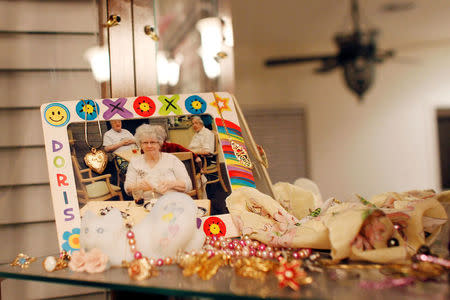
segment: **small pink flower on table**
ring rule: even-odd
[[[81,250],[73,252],[71,259],[68,265],[71,270],[77,272],[83,272],[85,269],[85,259],[86,253],[83,248]]]
[[[105,271],[108,263],[108,256],[104,254],[101,250],[95,248],[86,253],[83,248],[79,251],[73,253],[71,259],[69,263],[69,268],[73,271],[78,272],[99,273]]]
[[[89,273],[100,273],[104,271],[106,269],[108,261],[108,256],[104,254],[100,249],[94,248],[87,253],[85,263],[86,261],[85,267],[85,271]]]

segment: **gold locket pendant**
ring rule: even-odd
[[[105,151],[94,148],[91,148],[91,152],[88,152],[84,157],[85,164],[92,170],[98,174],[102,174],[106,167],[108,160],[108,159],[107,155]]]

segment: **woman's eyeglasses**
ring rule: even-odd
[[[141,142],[141,144],[142,146],[147,145],[153,145],[160,144],[156,141],[143,141],[145,142]]]

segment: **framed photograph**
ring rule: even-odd
[[[136,198],[124,192],[128,164],[134,156],[139,156],[143,150],[138,143],[132,143],[120,151],[112,146],[108,132],[117,131],[114,124],[120,123],[121,128],[120,133],[126,131],[131,139],[141,124],[158,125],[164,132],[167,143],[176,145],[174,153],[184,164],[192,182],[192,190],[187,193],[198,202],[198,227],[202,226],[207,235],[219,235],[232,236],[238,234],[226,210],[225,199],[234,190],[240,187],[255,187],[254,170],[247,150],[232,94],[223,92],[211,93],[162,95],[106,99],[82,99],[73,101],[46,103],[41,106],[41,112],[51,191],[60,249],[70,252],[79,250],[80,221],[84,211],[89,209],[101,214],[113,207],[118,207],[125,218],[128,213],[145,216],[148,207],[135,203]],[[192,154],[188,150],[178,150],[189,148],[197,129],[193,124],[194,119],[201,120],[202,125],[214,135],[214,149],[207,154]]]

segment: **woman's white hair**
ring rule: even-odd
[[[194,120],[200,121],[199,122],[204,125],[204,123],[202,119],[200,119],[202,118],[198,116],[195,116],[191,117],[192,122]]]
[[[150,139],[148,138],[154,139],[161,145],[163,144],[167,136],[165,131],[161,126],[157,125],[142,124],[136,129],[135,138],[135,139],[139,146],[144,139]]]

